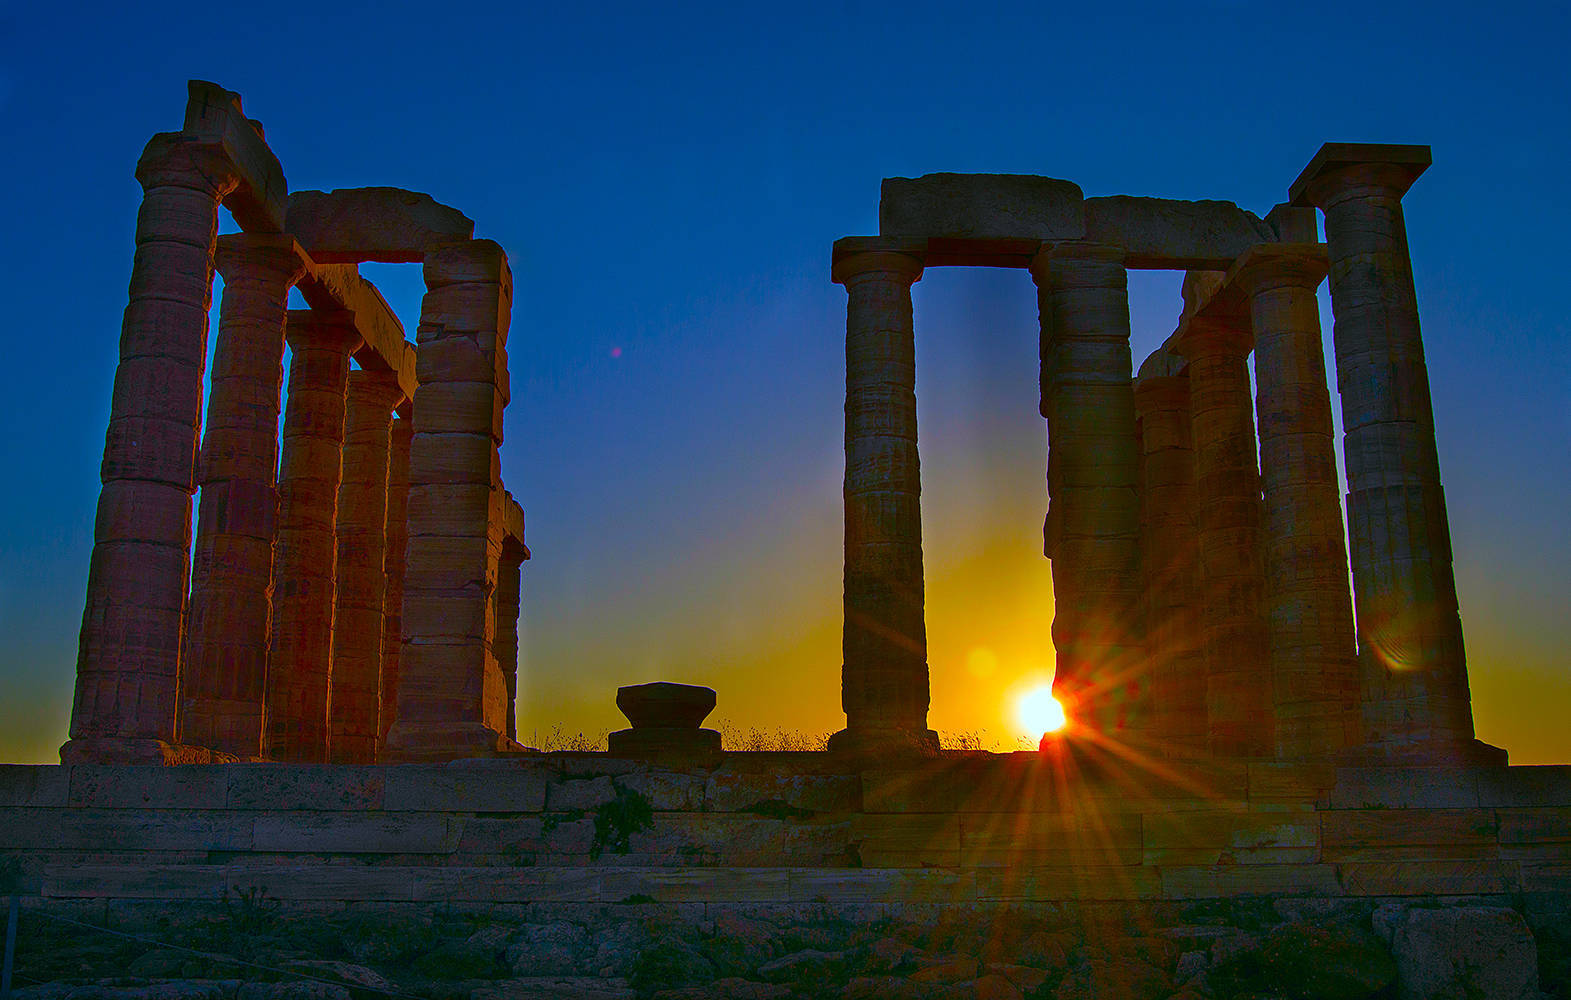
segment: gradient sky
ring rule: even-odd
[[[908,3],[658,5],[343,3],[230,8],[222,4],[0,4],[0,188],[7,192],[0,270],[7,291],[5,432],[0,454],[0,760],[51,761],[65,738],[101,453],[140,191],[131,172],[149,134],[180,128],[187,77],[240,91],[297,189],[387,184],[424,191],[464,211],[509,252],[516,280],[503,474],[528,516],[519,710],[521,736],[619,729],[614,688],[656,678],[710,684],[720,692],[715,716],[737,728],[823,733],[838,727],[844,299],[827,274],[834,238],[876,232],[879,179],[941,171],[1038,173],[1075,180],[1087,193],[1230,199],[1263,215],[1324,140],[1432,143],[1435,163],[1406,199],[1480,735],[1524,763],[1571,760],[1571,529],[1571,330],[1566,319],[1567,162],[1571,162],[1571,20],[1564,5],[1199,3],[993,6]],[[1050,565],[1040,556],[1045,428],[1037,412],[1036,299],[1024,272],[933,268],[915,289],[934,727],[1015,748],[1014,694],[1052,675]],[[1136,364],[1171,331],[1180,306],[1176,273],[1130,275]],[[366,266],[411,332],[419,311],[418,267]]]

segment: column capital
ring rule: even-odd
[[[1116,270],[1122,273],[1125,269],[1126,251],[1122,247],[1085,241],[1065,241],[1043,245],[1043,249],[1032,258],[1028,268],[1034,280],[1040,285],[1048,281],[1068,285],[1096,285],[1100,275]]]
[[[839,284],[846,284],[863,276],[880,273],[903,275],[911,284],[919,280],[924,272],[926,241],[875,237],[846,237],[835,242],[832,259],[832,280]]]
[[[312,261],[297,241],[287,234],[243,233],[221,235],[216,242],[215,267],[228,283],[244,276],[274,281],[284,289],[291,287],[307,272]]]
[[[1429,145],[1353,143],[1327,143],[1323,145],[1289,188],[1289,197],[1292,205],[1324,208],[1350,191],[1362,188],[1379,188],[1389,195],[1400,198],[1433,161]]]
[[[1203,358],[1225,355],[1244,357],[1253,349],[1253,332],[1247,326],[1215,319],[1202,315],[1193,315],[1183,322],[1173,336],[1171,342],[1175,350],[1191,361]]]
[[[286,341],[292,350],[304,348],[335,349],[347,354],[357,350],[364,341],[356,326],[354,313],[347,310],[304,309],[287,311]]]
[[[1190,388],[1187,376],[1179,375],[1146,375],[1135,380],[1133,389],[1136,412],[1139,416],[1162,411],[1187,410],[1190,400]]]
[[[1270,243],[1255,245],[1240,256],[1228,273],[1225,281],[1235,284],[1249,296],[1280,287],[1296,287],[1313,292],[1326,276],[1329,264],[1326,245],[1319,243]]]
[[[145,190],[165,186],[183,187],[204,192],[217,199],[222,199],[236,189],[242,180],[220,138],[179,133],[160,133],[154,135],[145,146],[136,166],[135,177]]]
[[[395,408],[405,399],[397,375],[388,369],[363,368],[351,372],[349,376],[349,391],[358,399],[370,406],[377,412],[385,412],[390,416]]]

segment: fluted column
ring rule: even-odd
[[[1337,374],[1343,417],[1350,547],[1367,740],[1389,752],[1427,757],[1469,747],[1474,731],[1445,500],[1440,477],[1429,386],[1402,206],[1402,195],[1430,163],[1429,147],[1326,144],[1292,186],[1294,204],[1318,206],[1325,214]]]
[[[399,667],[402,642],[402,606],[406,558],[409,481],[409,465],[413,420],[408,416],[402,416],[392,422],[389,435],[388,481],[384,562],[384,627],[381,662],[379,729],[378,748],[385,748],[387,734],[396,716]]]
[[[220,146],[166,133],[148,142],[135,171],[144,192],[136,229],[136,246],[101,471],[101,484],[81,632],[69,742],[61,748],[62,761],[155,762],[172,759],[190,558],[191,516],[219,203],[239,182]]]
[[[922,277],[922,259],[912,254],[876,249],[842,254],[837,247],[831,277],[848,292],[846,348],[844,600],[842,702],[847,727],[830,738],[831,750],[893,749],[937,746],[936,734],[926,726],[930,698],[925,623],[911,285]]]
[[[1251,345],[1247,328],[1191,315],[1181,332],[1177,347],[1188,359],[1196,477],[1197,526],[1202,602],[1203,645],[1207,679],[1208,722],[1212,754],[1219,756],[1263,757],[1274,753],[1273,695],[1263,610],[1263,587],[1260,530],[1261,508],[1250,379],[1246,361]]]
[[[356,370],[348,377],[342,472],[338,495],[336,529],[336,588],[330,692],[328,758],[330,763],[375,763],[380,731],[379,717],[384,610],[387,495],[392,410],[403,399],[396,375],[389,371]]]
[[[1134,395],[1140,427],[1141,455],[1142,556],[1146,601],[1147,648],[1152,664],[1151,699],[1151,734],[1154,745],[1193,754],[1207,750],[1205,661],[1201,641],[1194,457],[1188,373],[1176,375],[1145,374],[1135,381]]]
[[[519,645],[518,622],[521,604],[521,566],[526,557],[526,550],[523,543],[509,536],[504,542],[499,570],[498,583],[494,598],[495,632],[494,646],[498,663],[503,675],[506,689],[506,735],[511,739],[517,740],[516,721],[517,678]]]
[[[1354,650],[1354,630],[1329,393],[1324,362],[1316,288],[1327,270],[1324,249],[1316,245],[1263,245],[1247,253],[1234,268],[1232,278],[1249,297],[1253,331],[1263,509],[1266,613],[1278,756],[1290,758],[1331,754],[1360,741],[1358,670]]]
[[[423,266],[427,288],[418,333],[417,376],[409,478],[408,536],[402,614],[404,641],[399,664],[397,716],[388,734],[385,757],[392,760],[442,760],[476,756],[514,748],[506,736],[505,683],[494,654],[490,602],[496,585],[502,542],[502,493],[497,447],[501,440],[507,378],[506,341],[511,309],[512,277],[503,250],[492,241],[480,240],[429,247]]]
[[[305,259],[296,241],[285,235],[239,233],[218,239],[216,266],[225,279],[207,415],[198,466],[201,489],[181,686],[180,741],[247,758],[260,754],[263,691],[271,620],[273,543],[277,503],[276,478],[285,317],[289,290],[304,272]]]
[[[291,357],[279,480],[280,507],[274,559],[274,614],[264,706],[263,756],[276,761],[319,763],[327,761],[329,684],[332,669],[335,587],[337,494],[340,482],[350,355],[361,343],[350,313],[294,309],[288,313],[287,336]]]
[[[1126,275],[1122,251],[1105,245],[1065,243],[1036,256],[1030,269],[1037,284],[1041,326],[1042,412],[1049,424],[1048,488],[1050,505],[1045,534],[1045,552],[1052,561],[1055,613],[1052,631],[1056,652],[1054,691],[1077,732],[1126,741],[1143,738],[1148,706],[1149,667],[1142,648],[1139,477]]]

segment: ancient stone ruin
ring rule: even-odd
[[[937,746],[929,728],[911,286],[933,265],[1025,268],[1036,285],[1041,325],[1041,413],[1048,425],[1046,555],[1053,561],[1055,690],[1084,738],[1221,758],[1375,758],[1386,762],[1505,761],[1504,752],[1475,741],[1445,507],[1401,198],[1431,161],[1427,146],[1325,144],[1264,220],[1228,202],[1084,196],[1072,182],[1032,176],[940,174],[884,181],[878,237],[847,237],[834,245],[834,279],[848,289],[846,414],[844,706],[848,724],[831,745]],[[1126,269],[1186,269],[1183,313],[1169,341],[1132,371]],[[1344,427],[1349,523],[1344,534],[1316,288],[1329,272],[1335,321],[1336,367]],[[1316,207],[1324,211],[1328,243],[1317,242]],[[1344,537],[1350,538],[1356,635]],[[1247,362],[1252,353],[1257,386],[1253,400]]]
[[[604,752],[534,752],[513,740],[523,515],[499,476],[512,282],[504,252],[455,209],[388,187],[288,193],[280,166],[235,93],[194,81],[183,130],[153,137],[136,168],[143,191],[87,590],[71,732],[58,766],[0,765],[0,893],[23,898],[18,968],[35,1000],[349,1000],[353,997],[752,998],[882,997],[1184,1000],[1571,996],[1571,766],[1517,767],[1474,736],[1445,509],[1401,198],[1431,161],[1426,146],[1326,144],[1263,219],[1228,202],[1093,196],[1048,177],[940,174],[884,181],[879,235],[837,241],[831,275],[848,290],[843,701],[847,724],[824,752],[734,752],[702,725],[716,692],[672,682],[624,687],[617,696],[631,723]],[[929,726],[911,286],[929,266],[1025,268],[1039,296],[1057,681],[1072,723],[1038,753],[941,751]],[[1185,269],[1183,309],[1171,338],[1135,370],[1128,340],[1127,268]],[[427,288],[413,344],[357,263],[421,262]],[[1348,494],[1344,529],[1316,289],[1329,275]],[[215,267],[225,281],[204,421],[207,318]],[[221,205],[243,231],[216,237]]]
[[[425,195],[388,188],[287,192],[281,166],[234,92],[193,80],[183,130],[152,137],[136,166],[144,192],[106,445],[69,740],[61,761],[176,763],[231,760],[354,763],[460,757],[513,747],[520,562],[528,558],[522,510],[502,486],[497,449],[509,392],[506,348],[512,288],[506,253],[493,241],[473,239],[473,221]],[[427,289],[415,343],[356,264],[366,261],[422,263]],[[225,280],[206,417],[200,415],[214,268]],[[219,205],[228,208],[242,232],[217,237]],[[282,432],[279,417],[285,343],[292,351]],[[311,308],[286,309],[295,286]],[[192,494],[200,493],[193,555]]]

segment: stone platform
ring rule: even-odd
[[[731,754],[713,766],[672,769],[596,754],[559,754],[436,765],[354,766],[236,764],[171,767],[93,765],[0,767],[0,861],[15,873],[24,894],[59,900],[212,900],[261,891],[274,901],[350,902],[976,904],[1055,901],[1188,900],[1262,895],[1336,898],[1571,893],[1571,767],[1382,768],[1273,764],[1162,764],[1160,774],[1123,765],[1070,769],[1041,754],[946,754],[902,766],[850,771],[829,754]]]

